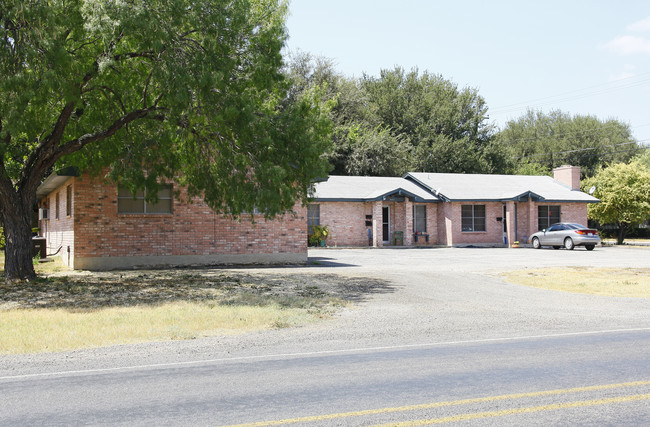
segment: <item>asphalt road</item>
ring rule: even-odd
[[[650,330],[640,330],[454,343],[441,343],[348,351],[323,352],[301,355],[271,355],[177,364],[6,377],[0,379],[3,402],[0,421],[3,425],[66,425],[85,424],[136,425],[221,425],[247,423],[274,425],[274,421],[288,420],[280,424],[315,425],[368,425],[420,421],[471,421],[471,425],[548,425],[573,424],[649,425],[650,419]]]
[[[551,266],[650,268],[650,249],[598,248],[592,252],[519,249],[311,250],[312,267],[293,269],[265,269],[270,274],[294,271],[385,279],[388,285],[364,296],[356,306],[330,320],[306,327],[189,341],[118,346],[64,353],[0,357],[1,425],[127,424],[132,425],[222,425],[290,419],[293,425],[349,425],[394,424],[401,421],[452,422],[469,425],[650,425],[650,302],[646,299],[600,297],[540,290],[504,283],[497,272],[510,269]]]

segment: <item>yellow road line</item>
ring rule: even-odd
[[[258,427],[320,421],[343,418],[411,411],[469,404],[519,399],[524,398],[566,394],[584,392],[650,385],[650,381],[636,381],[615,384],[611,384],[552,390],[483,397],[441,402],[394,407],[339,413],[293,418],[234,425],[229,427]]]
[[[463,414],[434,419],[385,424],[374,427],[392,426],[399,427],[406,427],[439,424],[503,416],[526,413],[575,408],[627,402],[650,399],[650,394],[640,394],[638,395],[633,395],[611,398],[553,404],[530,407],[515,408],[498,411],[483,412]]]

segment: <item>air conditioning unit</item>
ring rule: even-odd
[[[46,208],[40,208],[38,212],[39,212],[38,219],[41,220],[47,220],[49,219],[48,214],[48,209]]]

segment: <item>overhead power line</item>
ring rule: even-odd
[[[489,109],[490,114],[499,115],[519,111],[526,108],[533,108],[560,103],[561,102],[576,100],[631,88],[648,85],[650,84],[650,78],[638,79],[642,77],[650,75],[650,72],[640,74],[611,82],[603,83],[583,88],[548,96],[517,103],[509,104]]]
[[[533,159],[533,157],[563,157],[563,155],[582,151],[585,153],[573,157],[576,158],[583,158],[599,156],[602,157],[612,156],[618,154],[641,150],[645,150],[650,149],[650,145],[646,145],[627,149],[619,150],[615,150],[607,152],[588,153],[587,150],[594,150],[605,147],[614,147],[612,146],[607,146],[590,148],[582,150],[574,150],[555,152],[514,158],[517,160],[526,159],[532,159],[528,162],[535,163],[544,163],[547,161],[543,159]],[[620,145],[621,144],[617,144],[613,146]]]
[[[587,136],[591,134],[602,132],[604,129],[616,127],[616,123],[605,123],[603,127],[590,129],[586,130],[581,130],[572,132],[558,133],[548,134],[544,134],[537,136],[528,138],[510,139],[506,141],[510,143],[515,142],[525,142],[536,141],[545,139],[550,138],[567,137],[574,136]],[[630,127],[631,129],[646,126],[650,126],[650,123],[646,124]]]
[[[567,154],[595,150],[603,148],[608,148],[621,146],[625,145],[636,144],[636,142],[626,142],[623,143],[608,145],[593,147],[581,148],[583,149],[568,150],[551,153],[536,154],[527,156],[517,157],[517,159],[522,159],[527,158],[547,156],[554,155]],[[642,147],[636,147],[633,149],[640,148]]]

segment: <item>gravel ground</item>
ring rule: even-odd
[[[332,288],[356,302],[352,307],[341,310],[332,319],[300,328],[265,331],[243,335],[182,341],[117,346],[52,354],[0,356],[0,377],[35,373],[123,367],[265,355],[302,353],[489,339],[494,339],[608,330],[650,328],[650,300],[583,295],[542,290],[506,283],[498,273],[513,269],[559,266],[572,266],[650,268],[650,250],[643,248],[600,247],[590,253],[580,247],[573,251],[479,248],[391,249],[310,249],[310,267],[234,269],[238,274],[266,275],[270,278],[289,275],[330,284]]]

